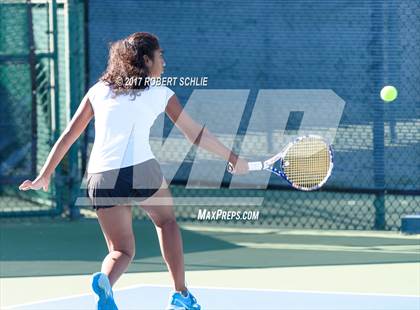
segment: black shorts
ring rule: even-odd
[[[86,193],[89,198],[94,209],[107,208],[119,205],[128,205],[140,202],[152,196],[161,187],[163,180],[163,176],[159,164],[155,159],[151,159],[136,165],[97,173],[88,173],[87,180],[87,188]]]

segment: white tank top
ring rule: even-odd
[[[106,84],[100,81],[90,88],[88,92],[88,96],[94,111],[94,119],[95,137],[93,147],[91,152],[87,172],[90,173],[96,173],[126,167],[140,163],[155,157],[151,149],[149,141],[150,129],[159,114],[165,111],[166,106],[169,99],[174,93],[172,90],[165,86],[154,86],[138,92],[139,95],[135,96],[127,94],[116,96]]]

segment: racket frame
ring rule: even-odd
[[[286,145],[282,151],[268,159],[262,162],[261,161],[255,162],[249,162],[248,165],[250,171],[267,170],[274,174],[283,178],[293,187],[299,190],[306,191],[311,191],[316,190],[323,186],[329,178],[332,172],[334,164],[333,157],[334,159],[332,146],[322,137],[317,135],[304,135],[306,136],[301,136],[290,142]],[[328,149],[330,160],[329,170],[328,171],[322,182],[313,187],[307,188],[299,186],[291,181],[284,172],[285,165],[284,158],[288,151],[293,145],[302,140],[308,138],[315,138],[320,140],[324,142],[328,147]],[[280,169],[273,166],[278,161],[280,165]]]

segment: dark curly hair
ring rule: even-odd
[[[135,90],[146,89],[145,79],[150,73],[145,64],[144,56],[147,55],[150,59],[154,60],[154,51],[160,48],[158,38],[153,34],[145,32],[136,32],[123,39],[117,41],[110,44],[108,63],[107,68],[99,79],[109,85],[115,93],[120,93]]]

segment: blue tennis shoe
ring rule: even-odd
[[[197,302],[196,298],[187,290],[188,291],[183,291],[182,293],[178,292],[174,292],[170,298],[170,300],[166,310],[201,310],[201,307]]]
[[[92,288],[98,297],[97,306],[97,310],[118,310],[114,300],[113,295],[112,289],[107,275],[98,271],[97,273],[93,274],[92,279]]]

